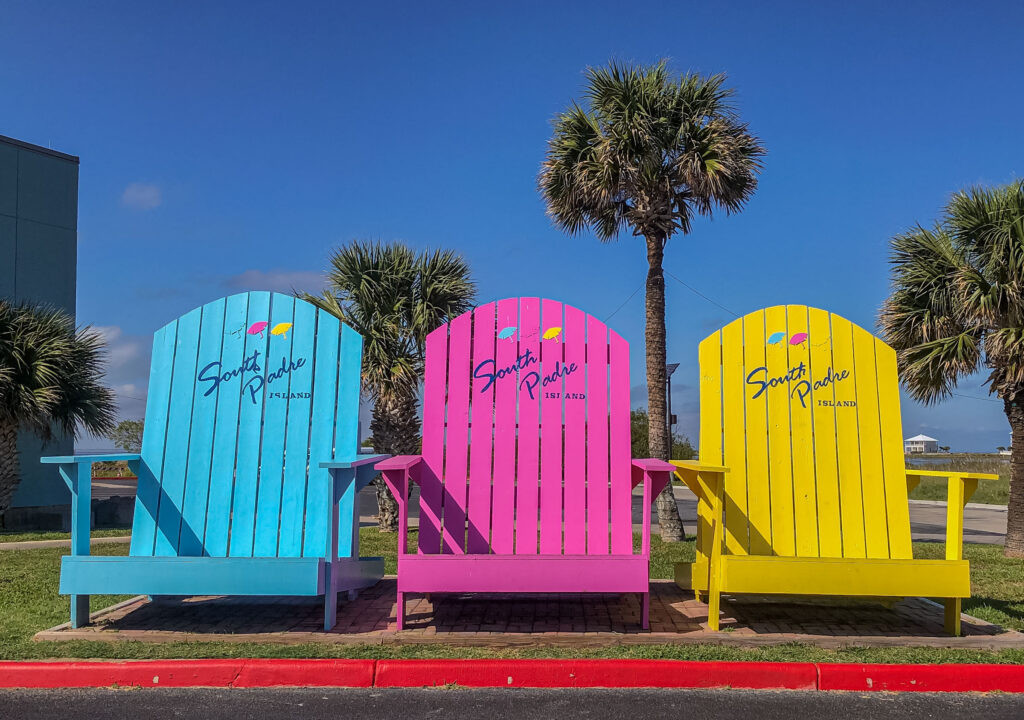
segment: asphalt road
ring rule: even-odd
[[[759,720],[781,720],[846,717],[867,720],[982,717],[986,720],[1016,720],[1024,716],[1024,695],[840,693],[794,691],[682,690],[473,690],[457,689],[288,689],[252,690],[180,689],[0,691],[0,716],[12,720],[65,720],[70,717],[103,720],[150,718],[299,720],[451,718],[497,720],[567,719],[620,720],[624,718],[670,718],[674,720],[698,720],[752,718]]]

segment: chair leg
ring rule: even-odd
[[[709,592],[708,605],[708,625],[710,630],[717,632],[720,628],[720,592],[716,589]]]
[[[962,600],[959,598],[948,598],[944,600],[944,627],[946,632],[953,636],[961,636],[961,612]]]
[[[649,630],[649,619],[650,597],[649,591],[647,592],[641,593],[641,598],[642,630]]]
[[[397,626],[397,630],[402,631],[404,624],[404,594],[401,590],[397,592],[396,614]]]
[[[71,624],[72,628],[79,628],[89,624],[90,620],[89,603],[90,605],[90,596],[73,594],[70,598]]]
[[[338,594],[336,590],[328,589],[325,593],[325,604],[324,627],[325,632],[330,631],[336,624]]]
[[[347,591],[347,601],[351,602],[355,601],[359,595],[359,589],[351,589]]]

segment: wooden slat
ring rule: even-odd
[[[812,415],[817,503],[819,551],[820,557],[837,558],[843,557],[842,529],[837,455],[834,382],[820,383],[833,370],[832,335],[829,314],[821,309],[809,308],[808,341],[810,345],[810,364],[812,379]]]
[[[283,323],[294,323],[294,298],[275,293],[271,300],[270,323],[266,329],[268,340],[267,362],[263,374],[265,381],[261,389],[265,397],[263,427],[261,440],[253,552],[255,557],[271,557],[276,556],[283,484],[284,454],[287,424],[287,397],[291,374],[284,369],[290,367],[293,332],[273,334],[271,330]],[[284,392],[284,399],[278,396]]]
[[[560,554],[562,550],[563,470],[563,436],[562,417],[564,382],[563,333],[549,338],[553,328],[564,328],[562,304],[545,298],[541,303],[541,367],[539,372],[541,381],[536,390],[539,395],[541,408],[540,445],[540,554]]]
[[[911,559],[912,555],[906,476],[902,443],[902,432],[896,358],[894,350],[876,337],[874,341],[876,368],[878,383],[879,416],[882,450],[884,482],[889,539],[889,555],[895,559]]]
[[[193,396],[194,398],[197,358],[202,315],[200,307],[179,318],[174,365],[171,383],[171,396],[168,412],[168,430],[164,447],[164,466],[160,485],[161,494],[157,520],[157,532],[154,556],[172,556],[176,554],[182,518],[181,514],[186,482],[186,474]]]
[[[494,386],[484,372],[492,372],[495,364],[496,340],[496,305],[492,302],[478,307],[473,314],[473,374],[471,390],[471,429],[467,553],[487,553],[489,549],[494,418]]]
[[[338,458],[354,457],[358,451],[358,416],[362,351],[362,337],[350,327],[343,324],[341,328],[341,343],[339,347],[339,360],[334,382],[337,386],[337,406],[335,420],[335,443],[333,457]],[[357,489],[352,482],[338,501],[339,533],[337,552],[339,557],[358,556],[358,547],[353,545],[353,541],[358,539]]]
[[[866,557],[865,532],[861,483],[859,432],[856,407],[845,404],[857,401],[857,393],[852,324],[837,315],[831,315],[834,372],[841,374],[847,372],[849,376],[835,384],[835,414],[842,528],[843,538],[843,557],[848,558]]]
[[[305,501],[305,522],[302,553],[304,557],[323,557],[326,552],[327,510],[322,499],[327,497],[328,471],[320,468],[319,464],[330,459],[333,455],[337,418],[341,411],[338,406],[337,397],[338,374],[332,370],[339,367],[339,350],[341,345],[342,325],[336,317],[318,310],[316,324],[315,366],[317,371],[313,380],[312,421],[310,430],[309,471]],[[355,381],[351,376],[345,375],[348,382]]]
[[[587,555],[603,555],[609,553],[609,533],[608,510],[609,499],[608,406],[608,350],[606,325],[588,314],[587,319],[587,523]]]
[[[768,463],[768,413],[767,390],[755,398],[757,388],[748,383],[745,388],[746,458],[747,459],[749,540],[750,553],[756,555],[772,555],[772,536]],[[754,371],[765,366],[765,324],[763,312],[749,314],[743,318],[744,362],[744,378],[749,378]],[[763,369],[753,377],[760,377],[764,375]]]
[[[526,383],[529,373],[539,373],[540,319],[540,304],[538,298],[522,298],[520,302],[519,341],[518,347],[520,360],[518,399],[519,416],[518,429],[518,461],[517,465],[515,546],[516,554],[525,555],[536,554],[538,549],[539,457],[539,385],[531,394]]]
[[[517,417],[516,404],[516,374],[495,381],[493,389],[494,397],[494,441],[491,550],[497,554],[512,554],[514,546],[516,451]],[[496,368],[492,368],[493,373],[516,364],[518,347],[515,336],[496,339]],[[504,299],[497,302],[496,334],[507,328],[517,328],[519,321],[518,301],[514,299]]]
[[[153,346],[146,415],[130,548],[130,554],[134,556],[151,556],[154,552],[157,520],[161,493],[160,482],[162,473],[173,367],[178,323],[174,321],[155,333]]]
[[[726,465],[730,470],[725,476],[725,548],[729,554],[747,554],[749,547],[749,531],[747,513],[747,481],[744,402],[745,378],[743,367],[743,319],[737,319],[724,327],[720,334],[720,342],[714,342],[720,353],[720,359],[708,358],[708,372],[712,374],[714,368],[720,366],[722,389],[717,395],[720,403],[716,403],[709,387],[707,405],[711,407],[713,415],[721,416],[722,431],[722,449],[720,453],[711,452],[709,463],[717,465]],[[701,422],[704,422],[705,388],[701,385]],[[703,383],[705,361],[701,359],[700,364]],[[704,447],[702,439],[700,458],[704,458]]]
[[[884,482],[882,472],[881,437],[878,408],[878,377],[876,373],[874,351],[874,337],[859,327],[853,325],[853,338],[857,400],[856,411],[858,426],[865,535],[867,556],[871,558],[888,558],[889,554]],[[838,413],[845,408],[837,408]]]
[[[242,396],[240,402],[238,441],[236,451],[236,475],[230,536],[229,556],[244,557],[252,556],[255,536],[255,522],[258,482],[259,456],[264,400],[264,392],[258,389],[253,377],[256,373],[246,373],[242,381]],[[263,334],[246,332],[245,357],[252,357],[256,352],[256,362],[262,374],[267,368],[267,350],[269,342],[269,328],[264,327]],[[255,323],[270,322],[270,294],[265,292],[255,292],[250,294],[246,327],[251,328]]]
[[[418,544],[421,553],[435,554],[440,551],[440,540],[442,493],[441,479],[443,475],[445,432],[445,411],[447,376],[448,327],[447,323],[427,335],[425,346],[423,447],[423,463],[420,475],[420,510]]]
[[[443,479],[443,498],[442,553],[465,553],[466,533],[466,518],[468,467],[468,440],[470,377],[470,360],[472,317],[471,313],[466,313],[451,321],[449,330],[447,424],[447,436],[445,444],[445,459]]]
[[[810,344],[808,307],[800,305],[791,305],[786,307],[788,335],[786,339],[789,367],[794,370],[794,380],[789,385],[789,393],[793,495],[793,509],[795,520],[795,554],[802,557],[815,557],[819,555],[816,483],[814,461],[813,399],[812,392],[815,375],[810,363]]]
[[[611,505],[611,554],[616,555],[629,555],[633,551],[631,480],[631,447],[629,349],[627,342],[616,332],[609,330],[609,429]],[[641,508],[642,513],[651,513],[651,508],[649,504]]]
[[[303,529],[309,456],[314,374],[319,369],[333,376],[333,367],[317,368],[315,364],[316,334],[316,310],[310,303],[295,300],[293,325],[288,334],[292,343],[290,361],[303,366],[291,372],[288,379],[288,407],[279,536],[276,557],[298,557],[302,555]],[[279,381],[275,381],[273,391]]]
[[[700,432],[699,447],[702,462],[721,465],[723,458],[722,360],[722,332],[717,332],[701,342],[697,349],[700,369],[699,391],[700,397]],[[697,554],[703,557],[710,557],[712,551],[713,535],[713,510],[709,503],[698,503],[698,525]],[[742,452],[736,460],[729,456],[730,462],[742,463]],[[732,513],[734,522],[736,513]],[[739,419],[742,423],[742,414]]]
[[[564,391],[567,396],[565,404],[565,456],[564,460],[565,526],[564,553],[584,555],[586,548],[586,401],[584,397],[586,391],[586,316],[582,311],[570,306],[565,306],[565,326],[564,330],[565,360],[567,365],[575,364],[578,370],[566,378]]]
[[[227,557],[234,481],[236,448],[241,390],[243,381],[236,379],[219,383],[216,390],[208,399],[215,399],[216,411],[210,473],[210,486],[204,543],[205,554],[215,557]],[[222,371],[241,367],[244,358],[246,321],[249,298],[249,294],[237,294],[227,298],[225,303],[224,330],[220,358]],[[201,389],[200,396],[211,389],[211,382],[204,381],[205,389]]]
[[[203,541],[207,516],[209,491],[211,482],[211,466],[215,428],[217,396],[216,392],[206,395],[212,383],[200,381],[197,373],[195,383],[189,432],[190,436],[187,466],[185,472],[186,482],[183,502],[181,527],[176,554],[183,556],[196,556],[204,554]],[[222,299],[201,307],[201,331],[198,346],[198,373],[212,361],[219,361],[222,355],[226,301]]]
[[[768,399],[768,422],[769,474],[772,527],[772,547],[775,554],[783,556],[795,556],[795,530],[793,496],[793,480],[790,435],[791,426],[790,409],[790,399],[793,383],[784,380],[781,385],[768,389],[765,394]],[[771,339],[774,334],[781,332],[785,336],[776,343],[765,342],[767,378],[785,378],[790,369],[788,358],[788,333],[785,307],[777,306],[765,309],[765,326],[766,338]]]

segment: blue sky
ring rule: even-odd
[[[227,3],[214,7],[143,2],[42,4],[7,0],[0,25],[0,133],[81,156],[78,320],[105,328],[112,345],[111,380],[119,389],[124,416],[142,416],[151,332],[194,306],[239,289],[317,287],[329,249],[354,238],[400,239],[418,247],[456,247],[471,261],[482,299],[534,294],[565,300],[604,319],[644,282],[646,261],[640,241],[629,236],[604,247],[588,234],[569,238],[550,226],[534,184],[553,116],[581,93],[583,68],[615,59],[645,63],[668,57],[677,71],[727,72],[743,116],[769,149],[759,190],[742,215],[695,222],[693,234],[670,241],[665,268],[736,314],[789,301],[831,309],[870,329],[888,286],[887,239],[915,222],[930,223],[951,192],[970,184],[1009,182],[1024,168],[1019,42],[1024,11],[1018,3],[641,3]],[[674,401],[683,432],[696,436],[696,343],[733,316],[668,278],[668,358],[679,363]],[[999,403],[958,396],[932,409],[903,400],[904,435],[926,432],[957,450],[989,450],[1008,443],[1008,427]],[[609,322],[632,343],[636,403],[643,403],[643,292],[638,292]],[[979,380],[962,386],[963,395],[988,397]]]

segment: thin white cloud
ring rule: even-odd
[[[323,290],[325,283],[324,275],[319,272],[276,269],[266,271],[255,269],[251,269],[229,277],[225,281],[225,286],[232,289],[245,290],[267,290],[285,293],[290,293],[294,290],[303,291],[318,294]]]
[[[140,183],[136,182],[128,185],[123,192],[121,197],[121,201],[124,206],[140,210],[150,210],[162,205],[162,193],[160,187],[154,184]]]

